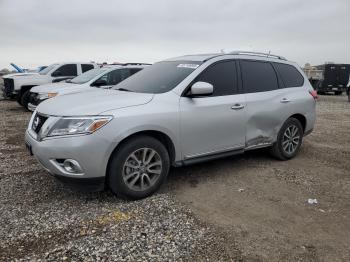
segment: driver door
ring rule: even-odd
[[[181,97],[180,102],[180,128],[183,158],[187,159],[229,151],[243,148],[245,144],[245,96],[240,93],[237,70],[237,65],[235,61],[221,61],[210,66],[199,75],[192,84],[199,81],[206,82],[212,84],[214,89],[212,95],[200,97]]]

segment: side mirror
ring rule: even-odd
[[[90,85],[92,86],[99,87],[107,85],[107,81],[102,79],[99,79],[97,80]]]
[[[55,77],[59,77],[63,75],[62,74],[60,71],[56,71],[52,73],[51,76]]]
[[[202,82],[201,81],[194,83],[191,87],[190,92],[190,96],[194,97],[197,96],[208,96],[212,94],[213,94],[213,92],[214,88],[212,84],[206,82]]]

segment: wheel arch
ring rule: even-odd
[[[136,137],[144,135],[145,136],[149,136],[154,138],[161,142],[166,148],[169,154],[170,161],[171,165],[174,165],[176,156],[176,151],[175,146],[172,140],[166,133],[156,130],[142,130],[144,131],[139,131],[129,135],[123,138],[115,147],[109,156],[106,168],[106,181],[108,181],[109,171],[108,171],[110,166],[112,157],[118,150],[122,145],[126,143],[130,140]]]
[[[305,132],[307,124],[307,120],[305,116],[303,114],[297,113],[298,114],[294,114],[289,117],[290,118],[294,118],[298,120],[301,124],[303,128],[303,132]]]

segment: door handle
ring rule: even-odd
[[[244,105],[240,104],[236,104],[232,106],[231,109],[235,110],[239,110],[244,108]]]
[[[292,101],[287,98],[283,98],[280,102],[283,103],[288,103]]]

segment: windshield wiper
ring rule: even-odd
[[[128,89],[122,88],[117,88],[116,90],[120,91],[133,92],[135,91],[133,91]]]

